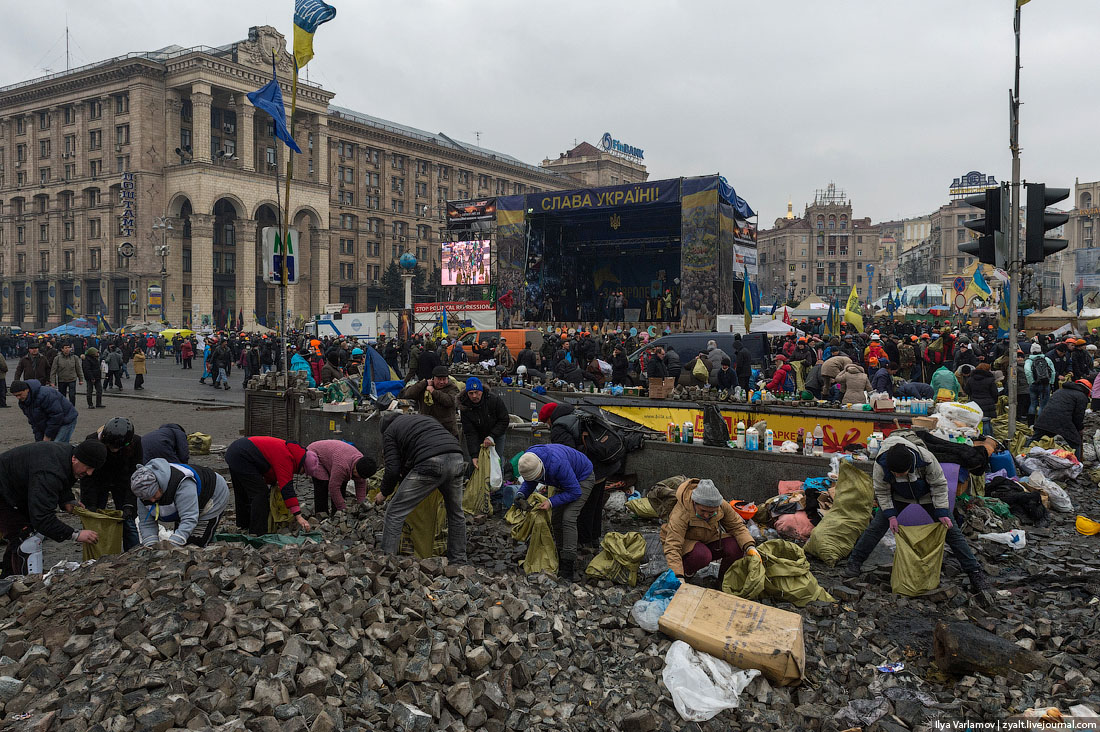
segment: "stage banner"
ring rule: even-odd
[[[519,323],[524,306],[525,274],[527,254],[527,225],[526,221],[527,197],[523,195],[496,198],[497,247],[497,270],[499,274],[496,289],[498,324],[500,328],[510,328],[514,318]]]
[[[554,212],[564,212],[621,207],[643,206],[661,204],[675,204],[679,199],[679,179],[666,180],[594,189],[581,189],[569,191],[543,192],[526,195],[527,206],[534,214]]]
[[[679,318],[682,329],[686,332],[713,331],[716,326],[716,317],[720,309],[719,291],[730,291],[733,285],[732,270],[732,253],[727,264],[720,264],[720,242],[718,176],[683,178],[681,198],[681,281],[680,285],[681,303]]]

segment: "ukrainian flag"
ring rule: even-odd
[[[75,319],[75,313],[72,306],[65,306],[65,316],[69,319]]]
[[[981,270],[981,266],[979,263],[974,270],[972,281],[968,286],[966,290],[966,296],[968,300],[974,297],[980,298],[984,300],[990,298],[992,294],[992,290],[985,280]]]
[[[317,28],[322,24],[334,18],[336,14],[336,9],[321,0],[295,0],[294,25],[294,55],[298,68],[304,67],[313,57],[313,37]]]

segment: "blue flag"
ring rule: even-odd
[[[1068,306],[1065,287],[1064,282],[1062,285],[1062,301],[1061,306],[1063,310],[1068,312]]]
[[[449,331],[448,318],[446,308],[442,308],[442,314],[441,331],[444,336],[449,336]]]
[[[273,118],[275,129],[275,136],[297,153],[302,152],[292,137],[287,127],[285,109],[280,87],[276,76],[274,59],[272,60],[273,79],[257,91],[246,94],[248,98],[255,107],[266,112]]]

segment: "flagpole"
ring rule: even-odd
[[[282,234],[281,240],[282,248],[280,279],[280,336],[281,356],[284,375],[288,374],[287,370],[288,366],[286,350],[287,325],[286,321],[287,309],[287,291],[288,279],[287,260],[290,250],[289,234],[290,222],[290,192],[293,175],[293,152],[288,146],[286,170]],[[296,100],[298,81],[298,66],[295,58],[289,119],[290,136],[293,140],[293,122],[296,109]]]

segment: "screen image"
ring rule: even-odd
[[[441,260],[442,286],[464,285],[490,285],[490,273],[491,249],[489,240],[472,240],[470,241],[446,242],[442,244]]]

